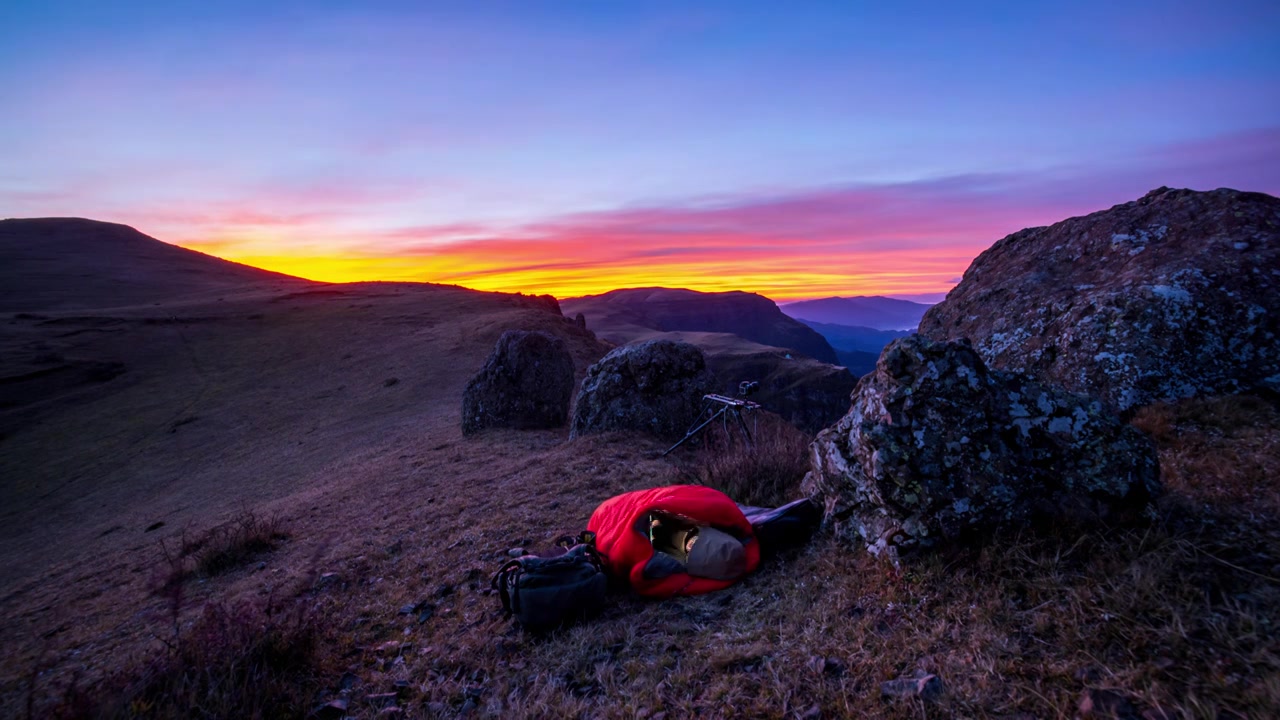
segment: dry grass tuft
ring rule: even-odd
[[[749,446],[740,435],[734,434],[727,440],[722,430],[708,434],[705,441],[684,470],[695,482],[720,490],[740,504],[764,507],[776,507],[798,498],[800,481],[808,470],[808,451],[811,438],[772,413],[759,412],[753,431],[753,441]]]
[[[193,575],[212,577],[240,567],[254,558],[277,548],[289,536],[282,520],[277,514],[263,517],[246,509],[229,522],[214,527],[197,537],[191,538],[184,533],[175,550],[163,544],[162,549],[168,565],[168,572],[164,583],[166,587],[184,581]]]
[[[72,681],[52,706],[39,709],[39,715],[77,720],[81,718],[303,717],[312,709],[313,681],[318,668],[318,621],[299,601],[280,608],[269,599],[264,603],[208,604],[188,627],[178,629],[172,637],[162,639],[163,647],[149,658],[128,665],[97,683],[88,692]]]
[[[1191,399],[1177,403],[1161,403],[1143,408],[1134,417],[1132,424],[1152,436],[1160,450],[1163,481],[1172,492],[1194,502],[1214,506],[1248,498],[1247,509],[1280,512],[1280,486],[1273,480],[1280,476],[1280,414],[1274,405],[1260,398],[1246,395]]]

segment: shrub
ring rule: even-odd
[[[164,647],[148,659],[126,665],[87,692],[73,683],[45,714],[62,718],[303,717],[308,711],[313,689],[308,686],[315,673],[318,622],[299,602],[282,610],[269,600],[264,604],[245,602],[232,605],[211,602],[189,627],[164,642]]]
[[[798,498],[800,481],[808,470],[808,451],[810,438],[774,414],[757,413],[752,442],[748,445],[739,434],[726,438],[723,432],[709,433],[696,454],[689,472],[696,482],[722,491],[741,504],[765,507],[776,507]]]

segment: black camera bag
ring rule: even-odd
[[[584,532],[576,538],[564,537],[557,544],[564,552],[553,556],[526,555],[506,563],[493,578],[492,586],[499,594],[507,615],[514,616],[525,629],[536,632],[548,630],[596,614],[604,605],[607,586],[607,579],[594,544],[595,533]]]

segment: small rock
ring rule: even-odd
[[[1136,720],[1140,717],[1136,709],[1122,693],[1116,690],[1100,689],[1086,689],[1081,695],[1077,708],[1078,716],[1082,718],[1100,718],[1111,719]]]
[[[324,720],[336,720],[345,716],[348,705],[348,700],[340,698],[333,700],[316,710],[313,715]]]
[[[435,612],[435,605],[425,602],[420,604],[418,611],[418,623],[421,624],[432,618]]]
[[[923,671],[917,670],[913,675],[881,683],[881,694],[885,697],[918,697],[926,701],[933,701],[940,698],[945,689],[941,679],[934,675]]]
[[[508,550],[507,553],[508,557],[517,558],[524,556],[526,554],[524,549],[519,547],[515,547]]]
[[[414,604],[409,604],[402,606],[399,610],[399,614],[404,615],[410,615],[414,613],[417,606]]]
[[[358,681],[358,677],[351,672],[344,673],[339,682],[339,688],[342,690],[350,690]]]

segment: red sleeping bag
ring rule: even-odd
[[[760,548],[750,523],[734,501],[722,492],[704,486],[680,485],[631,492],[608,499],[596,509],[588,524],[588,529],[596,535],[595,543],[610,574],[626,579],[640,595],[658,598],[707,593],[728,587],[738,580],[691,576],[679,563],[663,566],[655,561],[655,550],[649,530],[650,518],[659,515],[680,520],[692,526],[709,527],[732,536],[742,543],[745,559],[744,575],[756,570],[760,559]]]

